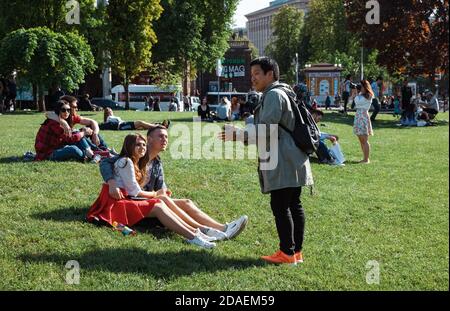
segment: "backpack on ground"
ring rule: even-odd
[[[317,125],[308,109],[303,101],[297,101],[297,99],[291,95],[285,89],[290,87],[284,84],[280,84],[274,88],[279,88],[283,90],[289,99],[291,104],[292,109],[295,117],[295,126],[293,131],[291,131],[287,128],[281,124],[279,124],[281,128],[288,132],[292,137],[297,147],[307,154],[310,155],[314,153],[318,148],[320,140],[320,131]]]

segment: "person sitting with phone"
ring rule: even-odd
[[[148,179],[144,187],[145,191],[156,191],[161,194],[158,198],[162,201],[180,218],[191,226],[199,229],[206,235],[216,238],[216,240],[230,239],[234,238],[243,231],[248,221],[248,217],[244,215],[229,223],[221,223],[211,217],[200,209],[189,199],[173,199],[172,194],[165,183],[162,162],[159,156],[161,152],[165,151],[168,145],[168,132],[166,128],[160,124],[148,130],[147,135],[149,163],[147,170]],[[125,198],[114,178],[114,171],[118,157],[104,159],[100,164],[100,170],[104,181],[108,183],[109,196],[117,200],[121,200]]]
[[[333,135],[325,133],[321,131],[319,146],[316,152],[316,154],[321,164],[326,164],[340,166],[344,166],[344,164],[339,162],[333,155],[333,152],[329,149],[325,143],[325,140],[329,140],[333,145],[337,143],[339,139],[338,135]],[[320,123],[324,114],[321,110],[311,110],[311,114],[315,122],[318,124]]]
[[[202,226],[201,230],[192,226],[181,218],[170,208],[165,204],[162,198],[167,192],[164,188],[157,191],[149,191],[143,190],[143,186],[147,183],[148,177],[148,173],[147,169],[150,159],[147,149],[147,141],[141,134],[129,134],[125,138],[118,160],[114,164],[114,191],[121,193],[121,200],[116,200],[109,195],[110,188],[108,184],[104,184],[98,198],[93,204],[88,212],[87,217],[87,221],[100,223],[105,222],[112,226],[115,222],[128,226],[133,226],[145,218],[155,217],[167,228],[177,233],[186,238],[186,242],[196,245],[203,248],[210,249],[217,245],[211,241],[217,240],[216,238],[203,233],[202,231],[210,231],[208,227]],[[133,197],[146,198],[142,200],[138,199],[133,200]]]

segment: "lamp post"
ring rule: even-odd
[[[218,78],[217,91],[217,95],[218,101],[217,103],[219,106],[220,102],[220,78],[222,74],[223,70],[222,62],[221,59],[219,59],[217,60],[216,69],[216,74]]]
[[[296,80],[296,85],[300,84],[299,83],[299,76],[298,78],[299,74],[298,69],[299,69],[298,54],[297,52],[295,55],[295,64]]]

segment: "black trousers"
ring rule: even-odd
[[[286,254],[291,255],[302,250],[304,237],[305,221],[305,216],[300,199],[302,188],[298,187],[299,188],[288,188],[277,190],[271,192],[271,207],[275,220],[280,242],[280,250]]]
[[[370,118],[373,121],[375,121],[376,118],[381,109],[380,103],[378,98],[374,98],[372,102],[372,107],[373,105],[374,110]]]
[[[350,95],[350,93],[348,92],[343,92],[342,96],[344,103],[344,112],[347,112],[347,106],[349,101]]]

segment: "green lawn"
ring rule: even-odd
[[[348,162],[346,167],[341,168],[312,164],[316,185],[314,197],[306,190],[302,196],[307,215],[307,229],[304,249],[305,263],[298,267],[266,265],[258,258],[276,251],[278,241],[268,197],[259,192],[255,160],[173,160],[169,151],[163,155],[167,182],[176,197],[192,199],[203,209],[224,223],[246,213],[250,217],[247,229],[235,240],[222,242],[210,252],[182,243],[182,238],[164,230],[139,228],[136,237],[125,237],[105,227],[96,227],[84,221],[85,214],[99,193],[102,180],[97,165],[76,163],[24,163],[14,157],[34,148],[35,133],[43,119],[42,113],[24,113],[0,115],[0,290],[315,290],[449,290],[449,142],[448,113],[439,114],[439,126],[423,128],[398,128],[392,115],[380,115],[372,141],[372,165],[356,165],[361,158],[359,144],[352,132],[352,118],[328,112],[320,126],[323,131],[338,134]],[[116,112],[125,120],[159,120],[170,118],[174,125],[184,124],[192,128],[191,113]],[[67,285],[65,264],[71,260],[79,261],[81,271],[79,285]],[[365,265],[370,261],[378,261],[380,275],[379,284],[368,284],[365,279],[371,267]],[[108,143],[119,150],[126,132],[103,132]],[[86,114],[101,121],[102,114]]]

